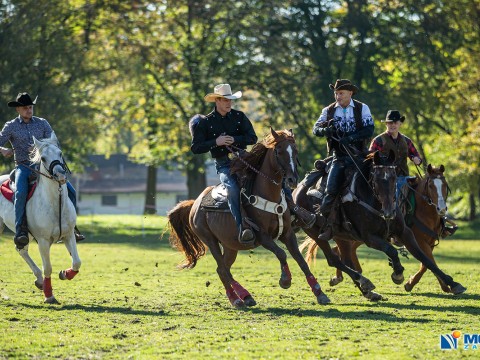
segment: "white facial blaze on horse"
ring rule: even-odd
[[[78,253],[74,232],[74,228],[76,221],[76,211],[67,194],[67,187],[66,168],[56,135],[52,132],[51,137],[43,140],[34,139],[34,148],[31,155],[30,162],[40,168],[34,171],[38,174],[37,185],[33,194],[26,204],[26,213],[30,240],[35,239],[37,240],[43,266],[43,273],[28,254],[28,245],[17,251],[27,263],[36,277],[35,285],[44,292],[46,303],[54,304],[58,303],[53,294],[51,282],[52,266],[50,258],[50,248],[54,241],[63,241],[72,259],[72,267],[66,270],[61,270],[59,276],[61,280],[71,280],[79,271],[81,263]],[[4,196],[2,191],[0,198],[0,228],[5,225],[15,232],[15,216],[13,203]],[[9,175],[1,175],[0,180],[3,188],[9,182]]]
[[[439,214],[443,215],[447,212],[447,207],[445,199],[443,196],[442,189],[444,183],[441,178],[437,178],[433,180],[434,185],[437,191],[437,196],[438,200],[436,204],[437,210]]]
[[[293,157],[293,150],[291,145],[289,145],[286,150],[290,156],[290,165],[293,173],[294,172],[296,171],[295,164]]]

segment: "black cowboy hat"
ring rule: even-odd
[[[330,89],[335,90],[333,91],[342,90],[348,90],[353,92],[354,95],[359,89],[358,87],[352,84],[350,80],[346,79],[337,79],[335,83],[335,85],[331,84],[329,85]]]
[[[389,110],[387,113],[386,118],[385,120],[381,120],[381,122],[395,122],[399,121],[403,123],[405,119],[405,116],[401,116],[399,111],[397,110]]]
[[[20,107],[24,106],[35,105],[37,100],[38,95],[33,101],[28,93],[24,92],[25,93],[19,93],[16,98],[16,101],[12,101],[8,102],[8,106],[11,107]]]

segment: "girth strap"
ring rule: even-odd
[[[249,204],[256,208],[270,213],[277,214],[279,223],[279,230],[277,236],[272,240],[276,240],[282,235],[284,227],[283,219],[283,215],[287,209],[287,204],[283,190],[281,192],[281,198],[280,203],[273,202],[265,199],[257,195],[252,195],[248,196],[245,192],[245,188],[241,190],[242,195],[247,198],[248,204]]]

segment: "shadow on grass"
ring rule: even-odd
[[[80,305],[50,305],[50,309],[54,311],[65,311],[80,310],[86,313],[111,313],[129,315],[163,316],[161,317],[170,316],[167,311],[161,310],[156,311],[140,310],[134,309],[128,306],[122,307],[113,307],[97,305]],[[18,305],[28,308],[40,310],[41,309],[45,309],[48,305],[37,305],[22,303],[18,303]]]
[[[425,318],[419,319],[406,318],[383,312],[378,309],[372,309],[372,304],[369,304],[370,310],[354,311],[343,311],[333,308],[328,308],[328,305],[318,310],[286,309],[273,307],[260,309],[258,308],[250,308],[242,309],[243,311],[247,311],[256,314],[272,314],[278,316],[311,317],[318,318],[331,319],[354,320],[377,320],[389,322],[400,322],[425,323],[434,322],[434,320]]]
[[[148,249],[171,248],[168,238],[168,233],[164,233],[162,229],[158,230],[146,229],[147,230],[127,228],[129,229],[116,229],[100,228],[98,227],[91,231],[86,230],[82,232],[86,236],[86,240],[82,241],[80,245],[85,243],[98,244],[123,244],[132,245]]]

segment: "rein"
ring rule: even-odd
[[[282,184],[278,182],[271,178],[267,175],[257,169],[247,162],[241,157],[232,149],[235,149],[239,151],[237,152],[243,151],[241,152],[246,152],[246,150],[237,147],[233,145],[227,146],[229,145],[225,145],[226,148],[240,160],[243,164],[256,173],[262,176],[269,181],[276,185],[280,185]],[[277,159],[277,154],[275,151],[275,155]]]

